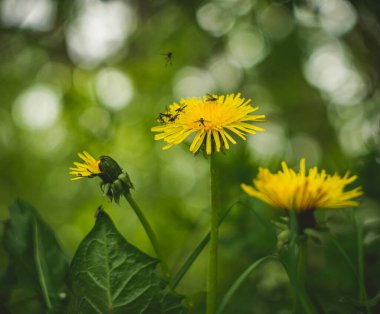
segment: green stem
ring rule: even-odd
[[[146,233],[157,256],[160,261],[160,264],[164,275],[166,279],[170,279],[170,274],[169,269],[163,258],[157,238],[151,226],[138,205],[131,195],[131,193],[125,193],[124,195],[126,199],[132,208],[139,219]]]
[[[296,298],[298,298],[304,313],[309,314],[313,314],[317,313],[308,297],[304,288],[303,282],[300,282],[300,271],[303,266],[300,262],[300,253],[299,255],[300,248],[297,244],[298,236],[298,226],[297,215],[294,210],[290,210],[290,240],[289,244],[290,262],[289,271],[288,271],[291,283],[293,287],[294,293]]]
[[[206,314],[214,314],[216,309],[216,299],[217,277],[217,265],[218,243],[218,218],[220,203],[217,184],[218,184],[218,174],[215,157],[215,153],[210,156],[211,191],[211,209],[210,232],[210,243],[209,262],[208,267],[207,290],[207,307]]]
[[[358,275],[359,297],[359,301],[361,304],[365,304],[365,306],[367,314],[370,314],[371,312],[370,308],[367,303],[367,296],[365,287],[364,264],[364,259],[363,236],[363,228],[361,223],[357,215],[355,210],[353,210],[353,215],[355,223],[356,228],[357,252],[358,250],[357,255],[358,261],[357,259],[358,267]]]
[[[210,232],[207,233],[207,234],[198,245],[195,249],[186,260],[178,272],[174,277],[171,282],[170,286],[171,286],[172,290],[174,290],[187,272],[196,259],[203,250],[204,248],[208,243],[210,239]],[[231,205],[219,218],[219,220],[218,224],[220,225],[234,206],[240,203],[240,200]]]

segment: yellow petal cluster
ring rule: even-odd
[[[212,154],[215,151],[219,152],[222,148],[229,149],[229,143],[236,144],[233,134],[246,141],[246,133],[253,134],[265,131],[264,129],[252,124],[252,122],[263,122],[266,115],[254,115],[250,114],[260,109],[250,105],[251,100],[242,98],[240,94],[230,94],[228,95],[208,95],[201,98],[191,98],[183,99],[178,103],[173,103],[169,108],[167,112],[160,114],[159,119],[162,125],[151,128],[152,132],[158,132],[155,136],[155,140],[163,140],[168,144],[162,148],[166,150],[174,145],[182,143],[188,136],[194,135],[190,147],[190,151],[195,154],[203,147],[208,155]]]
[[[265,202],[273,207],[285,210],[293,210],[300,212],[322,208],[342,208],[354,206],[358,206],[358,202],[351,200],[363,194],[361,186],[349,191],[344,191],[345,187],[357,179],[357,176],[350,176],[348,171],[342,178],[338,174],[330,175],[326,174],[325,170],[318,172],[317,167],[312,167],[306,176],[306,172],[305,159],[301,159],[300,164],[300,169],[298,173],[288,167],[285,162],[282,162],[282,170],[277,173],[273,174],[266,168],[259,168],[259,172],[257,178],[253,180],[253,187],[242,183],[241,188],[248,194]]]
[[[88,177],[93,177],[101,173],[101,171],[99,167],[100,161],[91,156],[87,151],[83,151],[83,154],[79,152],[78,156],[85,162],[83,163],[76,162],[72,163],[77,167],[73,168],[75,167],[70,168],[71,172],[69,173],[75,176],[74,178],[71,178],[71,180],[77,180]]]

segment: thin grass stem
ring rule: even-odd
[[[264,262],[270,259],[278,259],[278,257],[274,256],[266,256],[254,262],[241,274],[231,286],[226,293],[222,299],[221,303],[218,309],[217,314],[221,314],[233,296],[242,284],[251,273],[254,270]]]
[[[356,230],[357,252],[358,276],[359,296],[359,300],[360,304],[364,304],[367,314],[372,314],[369,304],[368,306],[367,298],[368,299],[365,287],[364,261],[364,249],[363,245],[364,241],[362,224],[358,217],[357,213],[353,208],[353,216],[355,224]]]
[[[201,253],[208,243],[210,239],[210,232],[207,233],[207,234],[197,246],[194,250],[186,260],[180,269],[177,273],[173,278],[170,285],[173,290],[174,290],[187,272],[199,255]],[[224,212],[219,218],[219,224],[218,222],[219,226],[227,216],[234,206],[240,203],[240,200],[233,204],[226,210]]]

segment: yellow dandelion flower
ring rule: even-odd
[[[86,177],[90,178],[100,174],[101,172],[100,168],[99,166],[101,161],[97,160],[93,157],[87,152],[83,150],[83,154],[79,152],[78,156],[85,162],[83,163],[76,162],[72,163],[77,167],[73,168],[75,167],[70,168],[71,172],[69,173],[75,176],[74,178],[71,178],[71,180],[78,180]]]
[[[264,129],[250,123],[255,122],[263,122],[266,115],[250,115],[260,108],[250,105],[251,99],[246,100],[239,95],[230,94],[228,95],[208,95],[201,98],[193,98],[181,99],[179,103],[174,103],[170,105],[168,111],[160,114],[157,120],[162,124],[154,127],[150,131],[160,133],[155,135],[155,140],[163,140],[168,144],[162,148],[166,150],[174,145],[183,142],[186,138],[195,133],[194,137],[190,146],[190,151],[195,154],[203,147],[208,155],[212,154],[215,150],[219,152],[224,148],[229,149],[229,143],[237,144],[232,134],[236,135],[246,141],[246,133],[253,134],[265,131]]]
[[[336,173],[330,176],[323,170],[319,173],[317,167],[312,167],[306,176],[306,172],[305,159],[301,159],[300,164],[300,169],[298,173],[288,167],[284,161],[282,163],[282,170],[273,175],[267,168],[259,168],[259,172],[257,178],[253,180],[253,187],[242,183],[241,188],[248,194],[261,200],[276,208],[287,210],[294,210],[299,213],[312,210],[319,208],[343,208],[353,206],[358,206],[358,202],[351,200],[363,194],[361,186],[349,191],[344,191],[345,187],[357,179],[356,175],[351,177],[348,171],[342,178]]]

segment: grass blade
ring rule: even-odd
[[[219,314],[221,314],[232,297],[252,271],[254,270],[264,262],[267,260],[272,259],[277,259],[277,257],[275,256],[266,256],[256,261],[249,266],[236,280],[229,289],[223,298],[217,312]]]
[[[207,234],[198,245],[188,258],[175,276],[171,282],[170,287],[174,290],[187,272],[196,259],[208,243],[210,239],[210,232],[207,233]],[[231,205],[219,218],[219,225],[220,225],[235,205],[239,204],[240,200]]]

